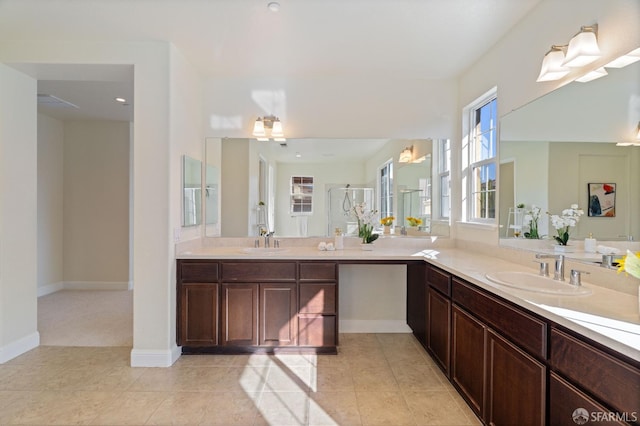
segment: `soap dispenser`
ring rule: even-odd
[[[335,228],[334,245],[335,250],[340,250],[344,248],[344,241],[343,239],[344,237],[340,228]]]
[[[584,251],[590,253],[596,253],[597,241],[593,236],[592,233],[590,233],[588,238],[585,238],[584,243]]]

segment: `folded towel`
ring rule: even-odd
[[[598,245],[596,249],[598,253],[605,254],[618,254],[619,252],[619,250],[613,247],[604,246],[602,245]]]

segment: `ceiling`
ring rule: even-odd
[[[541,0],[279,0],[280,10],[273,13],[262,0],[0,0],[0,40],[119,41],[160,41],[173,43],[194,65],[205,78],[272,78],[289,79],[322,77],[393,76],[410,79],[438,79],[455,77],[469,67]],[[131,120],[133,107],[113,104],[113,97],[123,96],[133,103],[133,71],[119,66],[105,66],[105,76],[101,76],[101,66],[9,64],[39,79],[39,91],[60,97],[77,105],[78,109],[58,109],[49,113],[62,119],[100,118]]]

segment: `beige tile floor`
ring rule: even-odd
[[[258,355],[248,356],[184,355],[170,368],[129,368],[129,347],[73,347],[41,346],[0,366],[0,424],[64,425],[79,424],[106,425],[269,425],[274,426],[297,425],[476,425],[480,423],[411,334],[343,334],[338,355]]]

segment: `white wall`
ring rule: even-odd
[[[171,285],[176,275],[171,273],[174,262],[172,230],[179,220],[170,221],[170,188],[179,188],[179,173],[172,171],[170,163],[170,46],[166,43],[141,42],[99,43],[81,41],[61,42],[31,41],[3,41],[0,45],[0,62],[8,63],[133,64],[135,92],[132,162],[133,196],[133,216],[134,342],[131,363],[137,366],[170,365],[179,356],[175,344],[175,326],[171,323],[176,310],[171,305],[175,292]],[[34,116],[23,114],[34,134],[34,150],[33,157],[16,162],[16,168],[35,171],[35,132],[37,124],[34,101]],[[28,307],[36,303],[34,274],[34,288],[33,301],[22,303],[20,297],[12,300],[22,314],[9,319],[18,320],[27,315],[35,328],[36,312]],[[26,226],[36,231],[35,210],[34,217]],[[33,255],[25,256],[24,260],[34,263],[35,247]],[[174,170],[178,170],[179,158],[173,158]],[[11,113],[15,117],[15,107]]]
[[[64,275],[63,268],[64,247],[63,242],[63,186],[64,154],[64,127],[63,122],[39,113],[38,118],[38,135],[37,162],[38,186],[37,190],[38,198],[38,295],[56,291],[63,288]]]
[[[259,116],[274,114],[281,118],[286,136],[290,138],[430,138],[451,138],[457,125],[456,108],[457,86],[454,78],[442,80],[384,78],[375,79],[364,76],[357,78],[342,78],[326,76],[317,78],[279,79],[207,79],[203,87],[204,97],[205,135],[216,137],[250,137],[255,119]]]
[[[64,246],[63,262],[65,282],[93,284],[103,283],[126,284],[129,278],[129,123],[110,121],[69,121],[64,123],[64,187],[63,191],[64,219],[63,224]]]
[[[37,137],[36,80],[0,64],[0,364],[40,344],[37,330]]]

